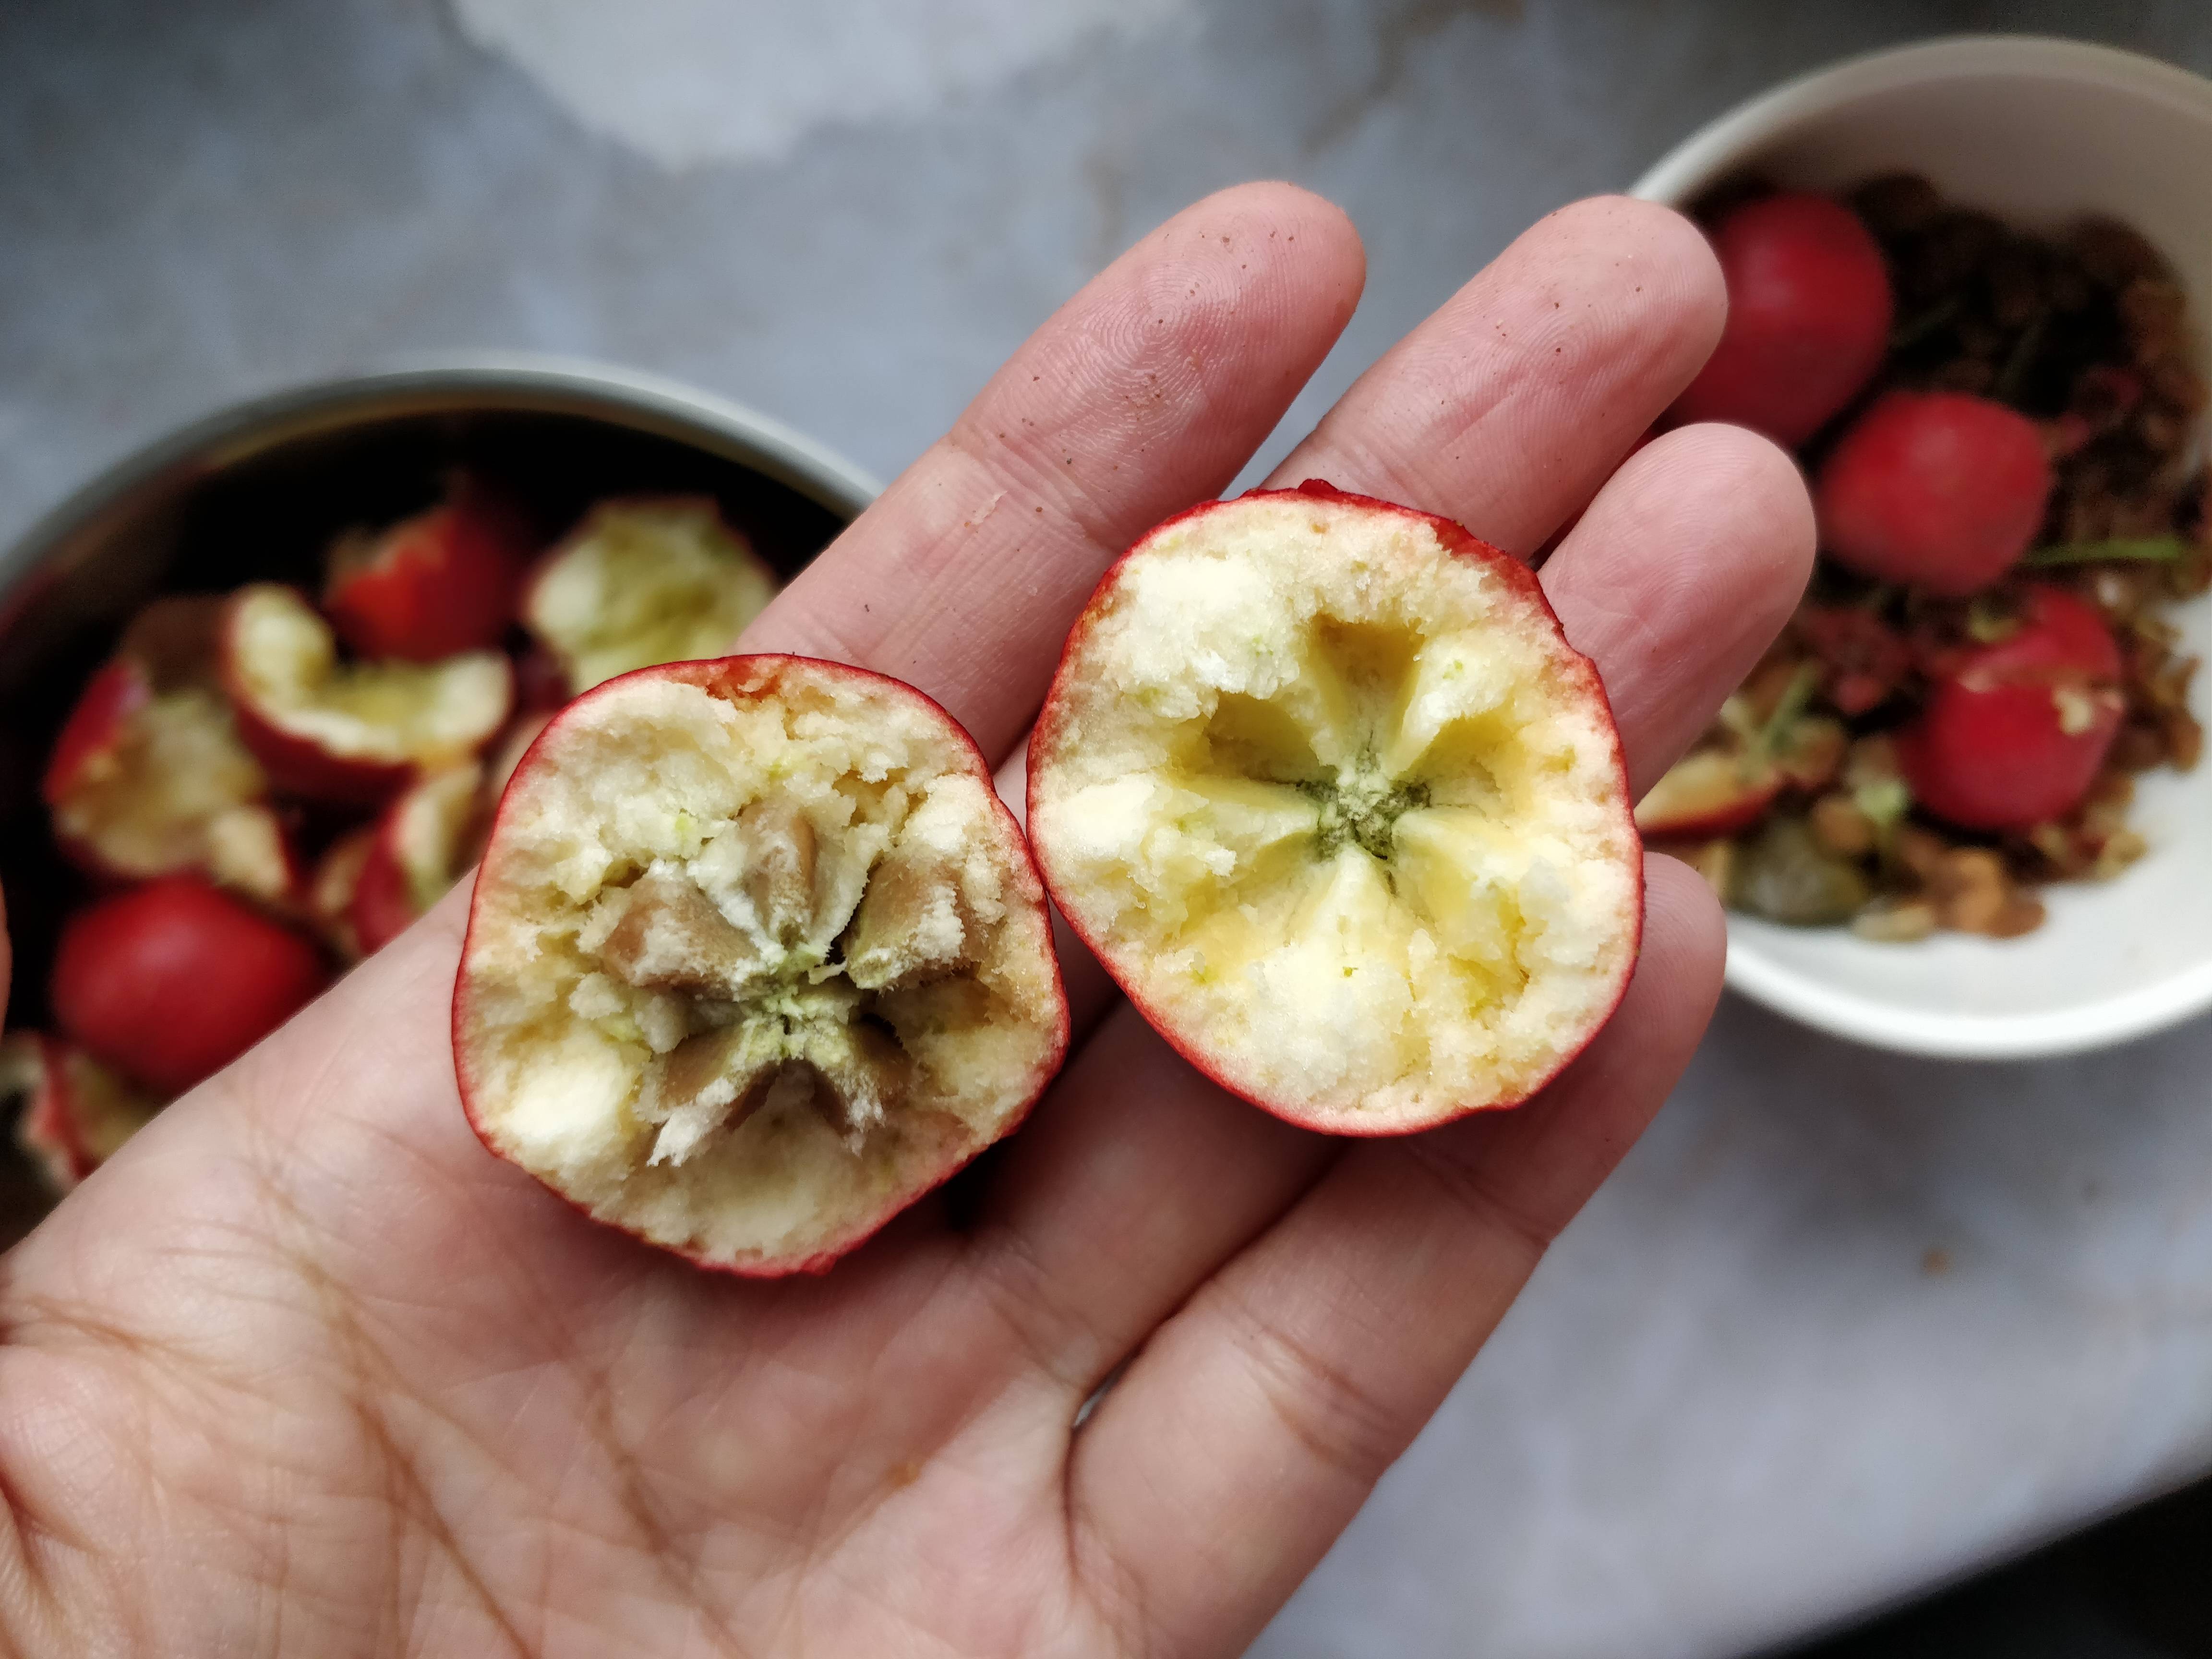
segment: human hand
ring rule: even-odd
[[[456,1099],[447,1020],[466,899],[458,893],[246,1058],[173,1106],[5,1260],[0,1355],[0,1620],[19,1650],[1044,1655],[1236,1653],[1307,1572],[1458,1376],[1557,1232],[1626,1150],[1678,1077],[1717,998],[1723,936],[1711,896],[1680,865],[1652,859],[1642,965],[1613,1022],[1535,1102],[1413,1138],[1346,1144],[1299,1132],[1224,1094],[1178,1060],[1085,961],[1067,963],[1077,1038],[1066,1069],[1022,1133],[944,1198],[921,1204],[824,1279],[763,1283],[713,1277],[586,1220],[477,1143]],[[1717,338],[1725,300],[1698,233],[1660,208],[1599,199],[1547,217],[1368,372],[1279,471],[1433,510],[1524,553],[1575,517],[1541,576],[1569,637],[1604,673],[1639,793],[1700,729],[1788,615],[1811,557],[1810,508],[1788,458],[1740,429],[1686,428],[1622,459]],[[1013,756],[1075,615],[1108,562],[1152,523],[1226,486],[1329,349],[1358,296],[1362,252],[1339,211],[1288,185],[1253,185],[1200,202],[1126,254],[1036,333],[939,443],[763,615],[742,643],[863,664],[936,696],[998,760]]]

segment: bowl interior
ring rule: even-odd
[[[275,579],[319,590],[324,549],[341,529],[392,521],[436,501],[450,470],[465,467],[516,500],[550,542],[601,496],[640,493],[707,494],[787,578],[811,560],[857,512],[866,491],[830,473],[721,426],[580,392],[379,385],[222,416],[99,480],[9,554],[0,609],[0,863],[17,964],[6,1018],[10,1030],[46,1022],[46,973],[60,917],[85,895],[84,881],[53,849],[36,790],[51,740],[87,678],[137,606],[157,592],[222,591],[250,580]]]
[[[2168,255],[2191,290],[2200,331],[2212,320],[2212,82],[2131,55],[2048,40],[1983,40],[1945,42],[1848,64],[1759,99],[1692,137],[1638,183],[1637,193],[1683,205],[1729,177],[1752,172],[1790,185],[1830,190],[1895,169],[1923,173],[1950,198],[2033,228],[2056,229],[2087,213],[2118,217],[2144,233]],[[2113,883],[2049,888],[2049,920],[2039,932],[2010,942],[1949,935],[1911,946],[1872,945],[1839,929],[1795,929],[1731,914],[1729,982],[1769,1005],[1838,1033],[1929,1054],[1991,1056],[2063,1052],[2138,1035],[2212,1006],[2212,765],[2185,775],[2162,770],[2141,778],[2134,820],[2153,850]],[[2212,599],[2200,599],[2174,613],[2195,654],[2212,653]],[[2199,675],[2193,702],[2201,719],[2208,709],[2207,678]]]

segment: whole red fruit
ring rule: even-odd
[[[1844,433],[1820,469],[1814,493],[1822,546],[1838,562],[1878,580],[1908,583],[1936,594],[1964,595],[1996,581],[2027,550],[2044,519],[2053,479],[2039,429],[2027,417],[1998,403],[1963,393],[1893,392],[1881,398]]]
[[[2089,604],[2063,590],[2039,584],[2026,591],[2020,629],[2002,641],[1962,653],[1934,684],[1920,718],[1899,735],[1898,751],[1903,774],[1916,799],[1929,811],[1962,827],[1987,830],[2021,830],[2063,816],[2079,804],[2094,781],[2120,722],[2124,704],[2118,686],[2122,667],[2120,653],[2102,617]]]
[[[328,978],[323,958],[310,942],[204,882],[187,877],[155,880],[100,901],[73,915],[63,927],[52,980],[52,1002],[58,1022],[89,1051],[155,1089],[179,1093],[243,1053],[316,994]]]
[[[1808,439],[1868,383],[1882,361],[1893,315],[1893,299],[1881,251],[1863,223],[1849,210],[1823,195],[1785,192],[1753,200],[1731,211],[1711,233],[1726,284],[1729,310],[1722,338],[1699,374],[1673,406],[1675,422],[1716,420],[1746,425],[1792,447]]]

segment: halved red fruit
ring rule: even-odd
[[[1311,483],[1196,507],[1149,532],[1107,574],[1071,635],[1029,752],[1028,813],[1031,841],[1057,904],[1143,1014],[1194,1064],[1232,1091],[1290,1121],[1337,1133],[1395,1134],[1527,1098],[1570,1060],[1607,1020],[1628,982],[1640,940],[1642,864],[1614,724],[1595,668],[1566,641],[1530,570],[1448,520]]]
[[[367,953],[356,923],[355,907],[363,869],[377,842],[377,826],[371,823],[346,832],[328,846],[316,864],[307,888],[306,912],[319,937],[341,962],[349,964],[360,961]]]
[[[1821,665],[1799,663],[1771,713],[1762,721],[1749,697],[1741,692],[1728,700],[1704,743],[1670,768],[1636,805],[1635,820],[1643,835],[1673,839],[1729,836],[1758,821],[1785,788],[1814,793],[1827,786],[1840,770],[1849,744],[1842,724],[1826,716],[1807,714],[1804,708],[1826,673]]]
[[[526,525],[512,507],[464,479],[456,483],[443,503],[379,532],[354,531],[338,538],[331,550],[323,606],[340,639],[358,656],[430,663],[460,653],[496,647],[514,616],[516,599],[533,545]]]
[[[19,1103],[15,1130],[17,1145],[36,1164],[47,1185],[57,1193],[67,1193],[85,1178],[159,1111],[162,1100],[137,1087],[64,1038],[37,1032],[16,1032],[0,1041],[0,1099]]]
[[[129,881],[193,871],[271,904],[289,902],[296,893],[301,876],[286,826],[269,800],[269,779],[241,738],[216,678],[216,624],[222,602],[211,596],[156,599],[135,617],[112,659],[92,678],[58,738],[41,786],[58,842],[73,859],[98,875]]]
[[[597,1218],[716,1268],[762,1276],[823,1268],[1018,1122],[1060,1063],[1068,1027],[1040,880],[981,755],[950,715],[915,690],[861,670],[793,657],[751,656],[647,668],[604,684],[556,715],[507,787],[480,868],[453,1004],[456,1074],[470,1119],[485,1144]]]
[[[708,497],[641,497],[604,501],[547,556],[532,577],[523,599],[523,621],[564,673],[569,691],[580,692],[622,673],[657,664],[720,657],[775,594],[779,585],[774,570],[722,517],[715,502]]]
[[[1634,821],[1644,836],[1671,837],[1724,837],[1759,820],[1780,793],[1785,781],[1779,767],[1724,748],[1693,751],[1668,769],[1637,805]]]
[[[423,665],[395,661],[341,663],[331,629],[295,590],[274,584],[255,584],[238,591],[224,608],[221,636],[221,671],[242,736],[279,788],[324,801],[361,803],[382,800],[418,775],[470,758],[504,726],[513,702],[514,677],[505,655],[471,652]]]
[[[386,807],[374,827],[367,854],[357,873],[349,913],[359,951],[373,954],[408,927],[449,890],[472,862],[477,839],[483,768],[472,761],[429,775],[409,787]]]

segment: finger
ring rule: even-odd
[[[1810,574],[1815,540],[1812,509],[1796,463],[1771,442],[1740,428],[1703,424],[1674,430],[1638,451],[1602,489],[1543,568],[1540,580],[1570,641],[1597,665],[1612,704],[1631,775],[1631,795],[1639,796],[1711,720],[1720,702],[1741,682],[1786,622]]]
[[[1348,219],[1328,202],[1289,185],[1263,184],[1223,191],[1176,216],[1115,263],[1043,325],[991,381],[948,433],[747,629],[745,649],[790,651],[859,664],[907,681],[943,702],[994,761],[1006,753],[1040,702],[1066,634],[1105,567],[1151,525],[1224,488],[1279,420],[1348,320],[1364,281],[1364,255]]]
[[[1496,545],[1526,555],[1587,501],[1637,439],[1697,373],[1719,337],[1727,301],[1717,261],[1701,234],[1683,216],[1652,204],[1611,196],[1575,203],[1540,220],[1359,379],[1269,479],[1279,487],[1312,477],[1455,519]]]
[[[1238,1651],[1322,1553],[1457,1378],[1528,1278],[1544,1249],[1632,1144],[1677,1079],[1717,998],[1724,942],[1718,909],[1702,881],[1671,859],[1650,860],[1645,952],[1619,1016],[1561,1079],[1530,1106],[1426,1135],[1355,1145],[1290,1213],[1212,1280],[1153,1337],[1076,1439],[1069,1478],[1079,1559],[1103,1596],[1140,1609],[1145,1624],[1196,1651]]]

